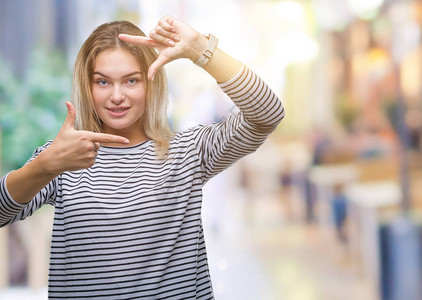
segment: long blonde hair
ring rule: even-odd
[[[142,30],[130,22],[124,21],[114,21],[116,22],[106,23],[97,27],[84,43],[81,48],[77,56],[74,68],[71,99],[75,106],[76,112],[75,128],[81,130],[86,130],[96,132],[102,132],[102,122],[95,111],[91,89],[94,65],[97,57],[102,51],[118,49],[124,49],[130,52],[139,63],[142,73],[146,79],[149,66],[156,60],[157,54],[154,49],[146,46],[137,45],[122,41],[118,38],[118,34],[123,33],[140,36],[145,36]],[[141,125],[143,130],[147,137],[155,141],[157,154],[163,156],[168,150],[170,140],[173,134],[168,122],[167,115],[168,91],[166,74],[162,67],[155,75],[154,81],[146,80],[146,87],[147,91],[145,112],[141,119]]]

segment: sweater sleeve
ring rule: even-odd
[[[13,200],[9,193],[7,189],[6,183],[7,177],[10,173],[0,178],[0,227],[3,227],[7,225],[15,222],[19,220],[22,220],[31,215],[39,208],[43,205],[47,203],[53,205],[57,194],[58,178],[56,178],[43,188],[31,201],[26,204],[20,204]],[[35,158],[47,147],[52,143],[49,142],[43,146],[36,149],[33,155],[28,162],[29,162]]]
[[[281,101],[262,79],[253,72],[247,66],[243,66],[241,71],[232,79],[224,83],[219,84],[222,91],[228,95],[240,110],[237,114],[231,116],[224,121],[206,126],[200,126],[195,128],[195,141],[199,150],[199,156],[203,173],[203,183],[207,182],[210,178],[222,171],[239,159],[255,151],[275,129],[284,117],[285,113],[284,108]]]

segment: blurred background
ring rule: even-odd
[[[186,22],[202,33],[211,32],[219,38],[219,46],[249,66],[264,79],[283,101],[287,112],[286,118],[260,149],[206,184],[203,213],[211,273],[216,299],[354,300],[401,299],[422,299],[422,275],[420,215],[422,208],[422,35],[422,2],[413,0],[136,0],[73,0],[0,0],[0,115],[1,175],[20,167],[31,155],[35,148],[54,138],[66,117],[65,101],[69,100],[72,70],[76,55],[83,42],[98,25],[113,20],[125,19],[135,23],[148,34],[160,17],[170,14]],[[43,207],[33,217],[0,230],[0,299],[46,299],[50,239],[53,214],[53,207]],[[166,66],[170,91],[169,118],[174,130],[182,130],[196,124],[219,121],[232,112],[234,107],[209,76],[188,61],[177,61]]]

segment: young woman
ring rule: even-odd
[[[113,22],[99,26],[86,41],[79,52],[74,69],[72,103],[67,103],[68,115],[55,139],[36,150],[27,164],[0,179],[0,225],[4,226],[27,217],[45,203],[55,205],[49,276],[49,299],[212,299],[213,295],[201,221],[202,187],[207,181],[240,158],[256,150],[284,117],[284,110],[280,101],[264,82],[248,68],[219,49],[215,36],[203,36],[186,24],[172,17],[163,17],[147,37],[135,26],[128,22]],[[209,73],[240,109],[239,113],[219,123],[194,127],[189,130],[172,134],[166,119],[167,90],[165,73],[161,67],[178,58],[188,58]]]

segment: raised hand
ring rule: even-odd
[[[148,71],[148,79],[153,80],[155,74],[159,68],[172,61],[181,58],[187,58],[194,61],[199,57],[206,46],[207,40],[205,37],[188,25],[171,16],[167,16],[160,19],[156,27],[150,32],[149,37],[127,35],[123,33],[118,35],[121,40],[133,43],[152,47],[158,50],[159,55],[157,59],[150,67]]]
[[[40,154],[50,155],[50,159],[48,159],[48,171],[52,173],[61,173],[65,171],[72,171],[91,167],[95,162],[97,152],[100,147],[101,143],[113,143],[128,144],[129,140],[123,137],[113,135],[80,130],[75,130],[74,123],[76,116],[75,107],[69,102],[67,102],[68,114],[59,132],[51,145]]]

